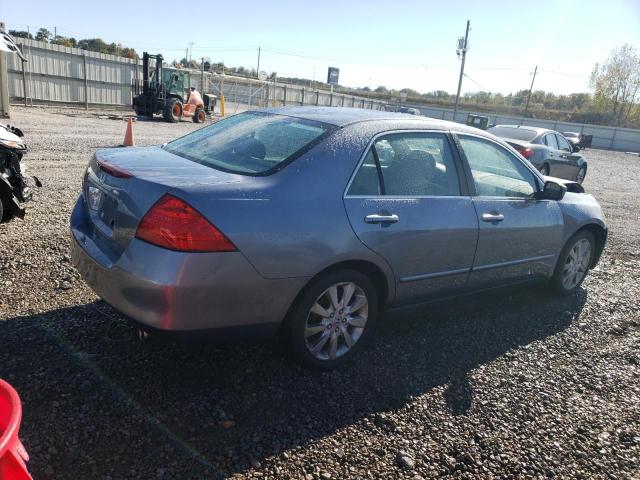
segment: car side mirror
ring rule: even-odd
[[[536,193],[536,199],[541,200],[554,200],[558,201],[563,198],[567,190],[566,186],[560,184],[552,181],[546,181],[542,190]]]
[[[574,144],[572,147],[573,153],[579,152],[580,150],[580,146],[578,144]]]

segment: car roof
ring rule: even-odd
[[[545,128],[540,127],[536,127],[524,125],[505,125],[501,124],[499,125],[495,125],[490,128],[514,128],[524,130],[528,130],[534,132],[536,132],[536,136],[549,132],[554,133],[560,133],[553,130]]]
[[[458,131],[466,130],[465,126],[457,123],[404,113],[392,112],[357,108],[339,107],[309,107],[295,106],[293,107],[286,107],[272,108],[261,110],[265,112],[295,117],[330,124],[341,127],[352,124],[362,122],[382,121],[386,120],[391,121],[407,120],[413,123],[420,123],[420,128],[428,128],[447,129],[455,127]]]

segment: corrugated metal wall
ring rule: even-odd
[[[27,84],[27,98],[36,102],[45,102],[71,104],[83,104],[88,100],[88,104],[113,105],[126,105],[131,103],[131,84],[134,78],[136,61],[129,59],[25,39],[16,39],[28,61],[24,66],[24,73],[22,63],[16,55],[9,56],[8,68],[10,97],[24,99],[25,95],[23,85]]]
[[[24,84],[28,101],[35,103],[86,104],[97,106],[130,106],[132,101],[132,82],[140,80],[141,68],[136,71],[136,61],[120,57],[24,39],[16,39],[28,61],[24,66],[16,55],[9,56],[8,70],[9,76],[9,95],[15,101],[25,99]],[[255,106],[273,104],[302,104],[303,87],[279,84],[272,83],[238,77],[224,76],[190,69],[191,84],[203,92],[220,93],[220,87],[227,97],[233,95],[237,101]],[[304,105],[342,105],[341,95],[321,90],[306,90],[304,94]],[[349,96],[344,105],[383,110],[384,102]]]

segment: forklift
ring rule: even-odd
[[[189,71],[166,68],[163,65],[163,58],[161,54],[153,55],[143,52],[143,78],[142,93],[133,98],[133,105],[136,115],[141,116],[152,117],[156,114],[162,114],[164,119],[169,122],[178,122],[183,118],[191,118],[196,123],[203,123],[206,118],[206,111],[212,111],[215,106],[215,95],[205,95],[204,101],[198,92],[190,91],[190,75]],[[150,73],[150,61],[155,61],[155,69]],[[185,91],[189,93],[185,97]]]

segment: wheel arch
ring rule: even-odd
[[[317,279],[329,273],[341,270],[355,270],[367,276],[372,282],[378,295],[379,309],[381,313],[389,300],[391,293],[391,287],[383,269],[374,263],[366,260],[348,260],[338,262],[326,267],[310,278],[298,292],[288,309],[284,319],[283,325],[287,324],[293,311],[304,294]]]
[[[588,231],[594,236],[596,243],[596,247],[592,261],[590,267],[591,268],[595,267],[599,261],[605,247],[608,233],[607,229],[601,225],[596,223],[588,223],[577,230],[572,236],[582,231]]]
[[[583,225],[577,229],[568,238],[563,246],[563,249],[573,237],[583,231],[587,231],[592,234],[596,242],[594,254],[589,268],[593,268],[597,265],[605,247],[608,233],[608,230],[602,225],[598,223],[592,222]]]

